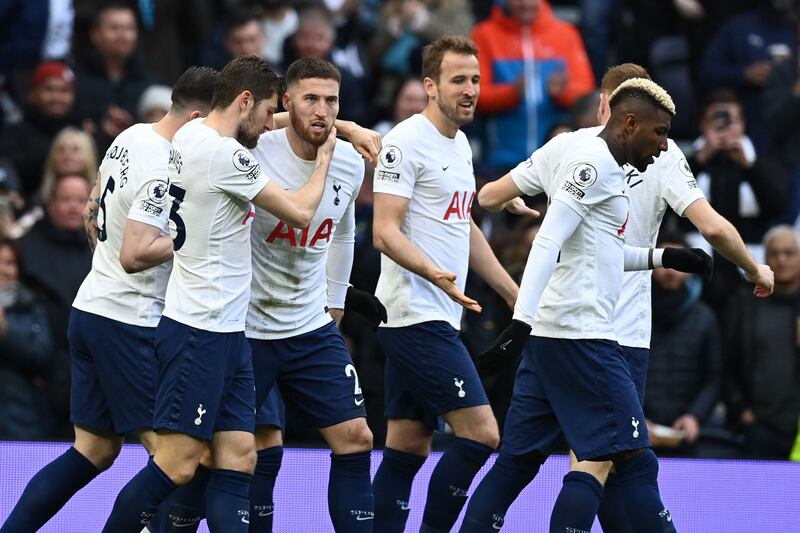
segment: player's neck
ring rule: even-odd
[[[237,109],[232,107],[225,109],[215,109],[211,111],[203,122],[204,125],[216,131],[220,136],[225,137],[236,138],[240,121],[240,114]]]
[[[434,102],[432,106],[430,102],[423,110],[421,114],[427,118],[443,136],[454,139],[460,127],[443,115]]]
[[[301,159],[307,161],[313,161],[316,159],[318,147],[302,139],[290,124],[286,129],[287,140],[294,154]]]
[[[613,158],[620,166],[624,166],[627,162],[627,150],[621,134],[611,131],[607,125],[597,136],[605,141]]]
[[[153,124],[153,128],[154,132],[171,142],[178,129],[185,124],[185,121],[175,116],[171,113],[167,113],[161,120]]]

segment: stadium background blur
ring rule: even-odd
[[[71,302],[92,261],[80,216],[104,150],[117,134],[135,122],[157,120],[169,106],[169,86],[188,65],[203,64],[219,68],[234,55],[260,54],[279,72],[298,57],[330,58],[343,71],[340,117],[383,132],[424,107],[425,95],[419,78],[422,45],[448,32],[471,34],[480,47],[482,83],[477,120],[465,129],[474,149],[477,185],[501,176],[554,134],[595,124],[599,81],[608,66],[630,61],[643,65],[672,95],[679,109],[671,131],[711,204],[738,228],[757,260],[766,260],[776,273],[776,295],[756,302],[742,274],[718,257],[713,280],[666,275],[653,279],[654,330],[645,414],[652,423],[684,430],[685,439],[653,439],[660,455],[788,459],[800,418],[800,245],[795,231],[767,231],[778,225],[800,228],[800,65],[797,49],[800,3],[796,0],[359,0],[292,1],[284,0],[5,0],[0,9],[0,440],[58,440],[71,438],[66,327]],[[374,334],[355,314],[347,314],[342,326],[360,374],[376,447],[383,445],[383,356]],[[539,221],[483,213],[476,202],[472,212],[504,266],[519,280]],[[487,346],[511,317],[502,300],[473,276],[465,292],[483,305],[483,314],[465,314],[461,335],[473,354]],[[370,168],[357,203],[356,251],[351,281],[357,288],[373,292],[379,273],[379,254],[372,248]],[[501,425],[515,373],[510,371],[484,382]],[[663,241],[707,247],[686,221],[666,216]],[[290,415],[286,438],[289,447],[321,444],[316,432],[292,425]],[[546,203],[538,197],[529,202],[544,211]]]

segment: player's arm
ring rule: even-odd
[[[99,204],[100,200],[100,180],[98,176],[93,186],[83,212],[83,219],[89,245],[92,251],[96,248],[97,234],[97,220],[100,208]]]
[[[148,269],[173,259],[173,241],[169,235],[163,236],[161,228],[147,223],[128,219],[126,223],[119,257],[120,263],[124,270],[130,274]]]
[[[373,243],[374,247],[402,267],[420,276],[440,288],[453,300],[469,310],[480,312],[481,308],[478,302],[464,295],[456,284],[456,273],[443,271],[434,264],[415,246],[411,242],[400,229],[409,205],[409,199],[405,197],[386,193],[379,193],[375,192],[374,198]]]
[[[271,179],[252,200],[255,205],[266,210],[290,225],[299,228],[308,226],[318,207],[323,195],[324,187],[335,145],[336,127],[332,129],[324,144],[318,148],[315,168],[306,185],[294,193],[286,192]]]
[[[352,199],[333,234],[326,262],[327,294],[327,306],[331,315],[338,326],[344,314],[347,293],[350,286],[349,282],[354,254],[355,232],[355,216],[354,207]]]
[[[755,284],[754,294],[759,297],[766,297],[772,293],[774,282],[774,276],[769,266],[757,263],[747,249],[740,235],[733,225],[712,208],[707,199],[701,198],[696,200],[685,209],[684,214],[698,230],[705,239],[718,252],[726,258],[744,270],[749,279]]]
[[[499,212],[505,209],[514,214],[521,215],[528,215],[537,217],[541,214],[538,211],[528,208],[520,197],[523,193],[512,178],[511,173],[508,173],[501,178],[495,181],[485,184],[478,193],[478,201],[480,206],[485,209],[492,212]]]
[[[657,268],[669,268],[688,273],[703,274],[707,279],[711,276],[713,268],[713,259],[704,250],[697,248],[643,248],[624,245],[624,271],[638,271],[651,270]]]
[[[580,213],[555,196],[539,231],[534,239],[522,278],[511,324],[503,330],[491,346],[485,351],[478,355],[475,362],[480,373],[486,375],[495,375],[510,367],[519,357],[530,333],[540,298],[555,268],[562,245],[575,231],[583,220],[585,213]]]
[[[505,269],[501,265],[482,232],[472,219],[471,219],[469,266],[475,273],[488,283],[491,288],[501,295],[509,307],[513,309],[520,289]]]
[[[352,121],[336,119],[334,125],[339,135],[350,142],[357,151],[365,160],[371,164],[376,164],[377,158],[382,146],[381,139],[381,135],[377,132],[363,127]],[[281,129],[289,126],[290,122],[289,112],[281,112],[273,115],[274,130]]]

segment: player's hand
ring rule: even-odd
[[[344,310],[342,309],[332,308],[328,311],[331,316],[335,322],[336,326],[339,327],[344,315]]]
[[[537,218],[541,215],[539,211],[529,208],[521,197],[517,197],[511,200],[510,200],[504,204],[503,208],[513,214],[523,216],[529,216]]]
[[[431,277],[430,281],[445,292],[452,300],[469,310],[479,313],[483,310],[478,302],[466,296],[458,287],[455,283],[457,276],[455,273],[442,271],[438,271]]]
[[[710,280],[713,270],[713,260],[711,256],[701,249],[697,248],[672,248],[666,247],[662,257],[662,263],[664,268],[671,268],[683,272],[701,274],[707,281]]]
[[[348,137],[350,142],[356,150],[366,161],[372,165],[376,165],[378,160],[378,156],[382,147],[382,143],[381,136],[378,132],[356,125],[355,128]]]
[[[764,264],[758,264],[755,273],[746,273],[748,279],[755,284],[753,294],[757,297],[765,298],[771,295],[774,287],[774,274],[769,266]]]
[[[328,136],[323,144],[318,148],[317,155],[317,160],[320,160],[320,157],[325,158],[328,162],[332,158],[335,146],[337,131],[336,127],[334,125],[330,131]]]
[[[358,313],[369,320],[373,330],[376,330],[381,322],[386,323],[388,319],[387,312],[385,307],[376,296],[368,292],[359,290],[351,286],[347,290],[345,302],[345,310]]]
[[[504,329],[490,347],[475,358],[475,363],[480,375],[491,376],[499,374],[514,365],[520,356],[531,331],[531,326],[519,320],[512,320],[511,324]]]

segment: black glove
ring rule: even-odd
[[[514,365],[521,355],[526,342],[531,332],[531,326],[518,320],[512,320],[511,324],[505,328],[490,347],[475,358],[475,363],[480,375],[493,376],[501,373]]]
[[[352,285],[347,290],[345,302],[345,311],[352,311],[360,314],[369,320],[373,330],[377,329],[380,322],[387,323],[387,312],[384,306],[377,297],[370,293],[356,289]]]
[[[713,258],[700,248],[670,248],[668,247],[663,249],[662,262],[664,268],[671,268],[683,272],[701,274],[706,281],[710,281],[713,270]]]

